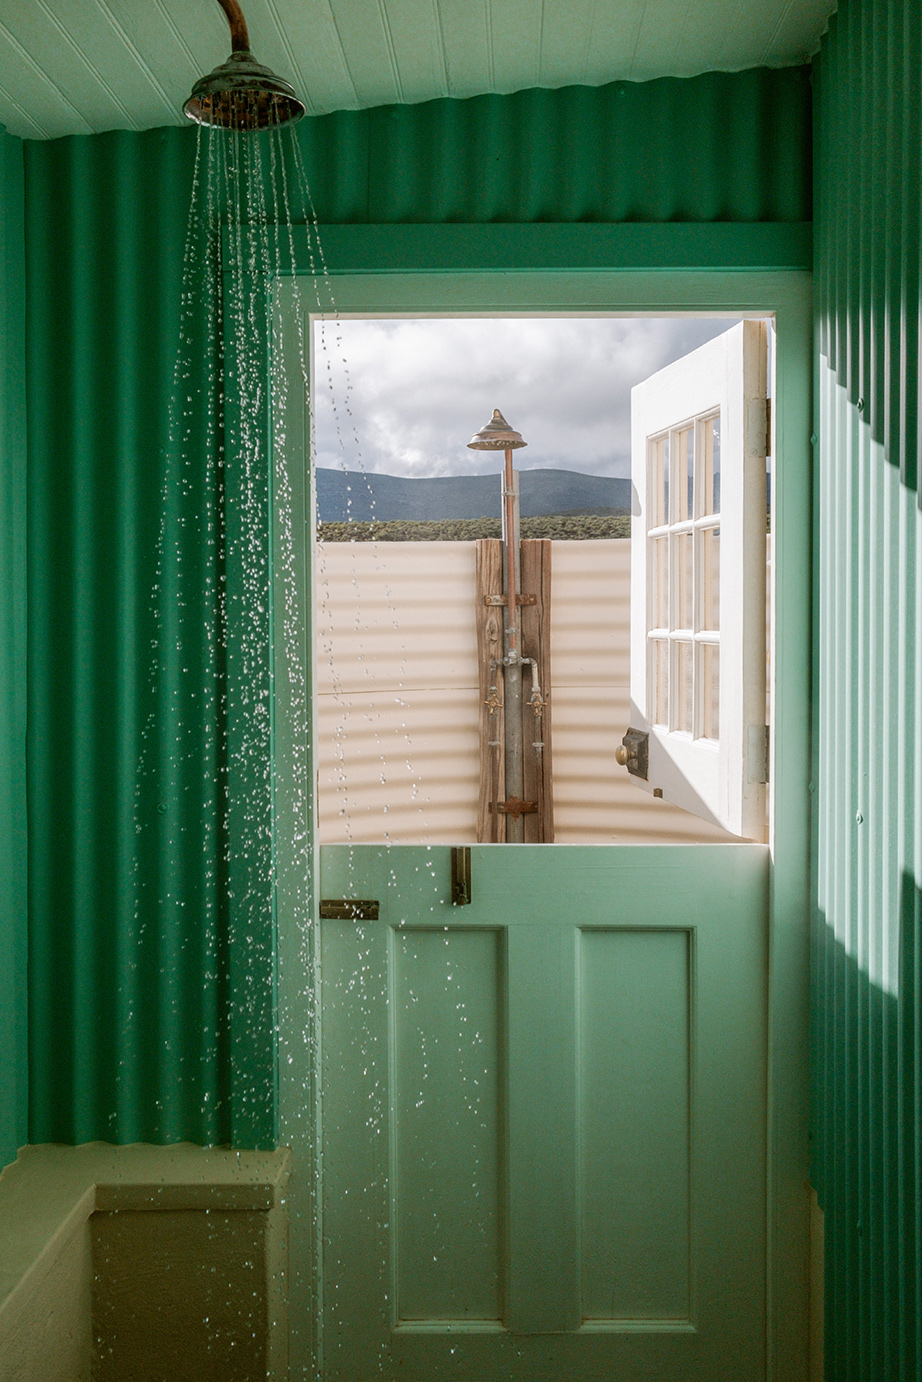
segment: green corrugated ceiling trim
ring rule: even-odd
[[[807,68],[755,69],[735,74],[713,73],[690,79],[665,78],[645,83],[618,82],[600,88],[572,87],[338,113],[300,124],[299,132],[321,222],[343,223],[763,221],[809,221],[811,217],[811,96]]]

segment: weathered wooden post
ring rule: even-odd
[[[520,609],[537,601],[535,593],[523,593],[521,578],[518,476],[513,466],[512,452],[527,445],[520,433],[511,428],[497,408],[490,420],[467,444],[472,450],[504,451],[502,522],[503,595],[481,587],[481,578],[494,569],[485,542],[478,545],[478,605],[503,608],[503,648],[498,650],[481,610],[478,614],[482,667],[481,688],[487,691],[481,713],[482,737],[482,781],[479,838],[520,844],[526,841],[525,816],[535,814],[537,830],[528,833],[542,841],[552,839],[549,781],[550,764],[544,715],[548,686],[541,692],[542,677],[537,658],[524,655]],[[536,731],[533,744],[535,770],[527,775],[535,790],[535,800],[525,800],[526,756],[523,686],[523,667],[530,666],[532,693],[529,705],[534,715]],[[505,800],[499,800],[497,764],[502,744]],[[501,667],[503,695],[499,700],[497,675]],[[484,803],[490,820],[483,819]]]

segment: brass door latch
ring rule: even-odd
[[[321,920],[339,920],[372,921],[379,919],[379,900],[346,898],[348,899],[324,899],[319,902],[319,914]]]
[[[451,901],[453,905],[468,905],[472,902],[471,879],[471,850],[469,846],[460,846],[451,848]]]
[[[626,768],[631,775],[647,780],[649,755],[648,751],[649,733],[631,728],[623,736],[622,743],[615,751],[616,762]]]

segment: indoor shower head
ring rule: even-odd
[[[228,19],[232,38],[232,53],[226,61],[196,83],[183,109],[187,117],[199,123],[240,130],[256,130],[300,120],[306,110],[289,83],[255,61],[250,51],[246,22],[237,0],[218,0]]]

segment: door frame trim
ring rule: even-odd
[[[805,269],[678,268],[552,268],[383,271],[382,237],[354,228],[370,249],[368,269],[333,275],[336,315],[349,316],[652,314],[773,315],[776,327],[775,464],[772,488],[771,722],[768,1048],[767,1349],[769,1382],[796,1382],[807,1377],[809,1287],[808,1004],[811,744],[812,278]],[[313,944],[316,901],[309,892],[317,861],[310,791],[298,790],[316,779],[308,755],[306,783],[292,781],[288,766],[294,717],[284,689],[296,684],[285,664],[282,600],[274,602],[276,912],[278,925],[280,1141],[292,1147],[291,1224],[306,1223],[311,1232],[291,1237],[292,1376],[310,1376],[316,1344],[315,1306],[319,1298],[318,1089],[319,1032],[313,1040],[318,1009]],[[284,463],[294,511],[295,567],[304,577],[297,656],[310,680],[313,505],[310,475],[310,422],[307,402],[296,392],[287,429],[290,444]],[[502,226],[507,253],[510,240],[535,228]],[[375,227],[397,245],[404,227]],[[273,513],[273,558],[277,562],[278,515]],[[290,333],[283,333],[283,349],[293,349]]]

